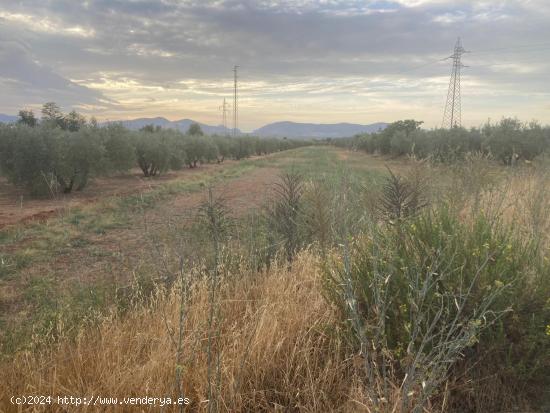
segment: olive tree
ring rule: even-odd
[[[0,158],[1,172],[15,185],[27,188],[31,194],[39,196],[54,192],[69,193],[73,190],[81,190],[86,186],[91,176],[97,172],[102,160],[104,150],[96,136],[88,129],[84,129],[78,132],[70,132],[45,126],[32,128],[26,125],[18,125],[1,129],[0,136],[1,145]]]
[[[201,152],[200,147],[199,138],[194,136],[190,136],[185,139],[184,147],[186,155],[186,161],[189,167],[192,168],[196,167],[201,158]]]
[[[105,149],[105,168],[104,172],[124,172],[129,170],[135,165],[136,159],[136,150],[133,139],[132,132],[125,128],[119,124],[112,124],[102,128],[97,128],[96,133],[100,134],[102,143]]]
[[[23,124],[28,126],[33,127],[37,126],[38,122],[37,118],[35,116],[33,111],[31,110],[20,110],[18,114],[19,117],[18,122],[19,124]]]
[[[214,143],[217,148],[217,157],[216,162],[221,163],[227,158],[231,155],[231,145],[232,143],[231,138],[217,136],[212,138]]]
[[[77,131],[86,125],[87,121],[85,117],[74,110],[70,112],[70,113],[63,117],[63,123],[62,128],[71,131]]]
[[[90,178],[99,168],[102,162],[104,151],[96,134],[88,128],[84,128],[74,133],[68,132],[64,132],[59,135],[56,140],[56,146],[54,149],[54,166],[52,171],[60,190],[65,193],[69,193],[74,189],[78,191],[83,189],[87,185]]]
[[[162,133],[167,142],[170,149],[170,157],[169,168],[173,170],[179,170],[183,169],[186,164],[187,160],[187,155],[185,149],[185,136],[180,132],[172,129],[162,130]]]
[[[65,126],[64,115],[59,106],[54,102],[48,102],[43,105],[41,110],[42,116],[42,122],[44,126],[57,127],[64,128]]]
[[[158,133],[153,133],[145,131],[139,131],[135,140],[137,161],[139,166],[143,172],[144,176],[148,177],[157,175],[165,172],[169,169],[171,156],[169,143],[165,136]]]
[[[193,136],[203,136],[204,134],[201,127],[198,123],[195,122],[191,124],[188,129],[187,134]]]
[[[54,160],[54,131],[50,130],[41,131],[36,128],[32,128],[26,125],[19,125],[15,126],[0,126],[0,168],[3,175],[7,177],[10,182],[17,186],[25,187],[34,195],[47,195],[46,177],[53,170]]]

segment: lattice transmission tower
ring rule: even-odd
[[[229,111],[229,107],[230,105],[226,102],[226,98],[224,98],[223,103],[219,108],[222,112],[222,123],[224,131],[224,135],[228,135],[227,119],[227,115]]]
[[[445,109],[443,118],[442,127],[446,128],[461,127],[461,68],[468,67],[461,63],[462,54],[469,53],[462,46],[461,40],[459,36],[454,49],[454,53],[447,59],[452,59],[453,63],[449,85]]]

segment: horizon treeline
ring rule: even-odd
[[[201,164],[214,162],[221,163],[226,159],[241,160],[254,155],[258,156],[311,144],[307,141],[247,136],[230,137],[204,134],[198,123],[191,124],[186,133],[153,125],[147,125],[138,131],[130,130],[117,123],[100,126],[93,117],[89,120],[75,110],[65,115],[53,101],[43,105],[41,121],[37,119],[31,110],[20,110],[18,123],[10,124],[0,123],[0,175],[4,176],[13,184],[28,191],[33,196],[51,196],[62,193],[66,194],[84,189],[92,177],[126,173],[138,166],[145,177],[154,177],[171,170],[180,170],[186,167],[195,168]]]
[[[457,127],[450,129],[435,129],[429,130],[421,129],[422,121],[410,120],[403,120],[392,123],[382,131],[368,134],[360,134],[353,137],[331,140],[332,144],[354,150],[360,150],[372,154],[386,155],[399,157],[410,155],[420,159],[430,158],[438,162],[451,162],[464,159],[468,153],[481,153],[494,159],[506,165],[513,165],[520,160],[531,162],[537,157],[549,151],[550,147],[550,127],[540,125],[537,121],[523,122],[514,118],[504,118],[495,124],[487,123],[481,127],[467,129],[463,127]]]

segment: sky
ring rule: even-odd
[[[75,110],[99,120],[118,120],[162,116],[172,120],[187,118],[209,124],[221,124],[222,114],[220,107],[224,98],[232,101],[233,65],[239,65],[239,127],[246,132],[271,122],[284,120],[319,123],[353,122],[362,124],[403,119],[423,120],[428,128],[441,126],[452,63],[449,57],[459,35],[468,53],[463,56],[462,85],[462,121],[468,127],[507,117],[550,124],[550,2],[546,0],[485,1],[437,0],[115,0],[0,0],[0,113],[15,114],[24,107],[39,113],[42,103],[55,100],[65,111]]]

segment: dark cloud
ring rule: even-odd
[[[479,108],[494,101],[494,96],[504,96],[511,109],[517,103],[517,115],[533,112],[520,95],[537,92],[534,101],[538,103],[550,96],[546,73],[550,65],[550,43],[543,44],[550,36],[550,8],[544,0],[490,1],[398,1],[228,0],[224,1],[182,0],[149,1],[93,0],[78,2],[70,0],[24,0],[0,5],[0,48],[2,61],[15,63],[0,66],[0,79],[9,97],[0,107],[41,100],[56,90],[48,100],[64,98],[67,105],[80,105],[96,111],[100,105],[104,113],[144,113],[149,107],[146,102],[155,102],[154,110],[186,113],[194,101],[196,107],[207,109],[213,100],[230,93],[231,67],[236,64],[242,65],[243,87],[249,94],[242,104],[257,116],[251,123],[258,124],[273,116],[260,108],[262,99],[281,102],[277,109],[284,116],[284,99],[303,102],[304,115],[317,116],[321,105],[331,104],[334,112],[340,115],[349,109],[355,121],[361,104],[365,107],[365,117],[379,116],[378,108],[395,108],[383,120],[401,116],[419,114],[435,123],[444,97],[450,62],[436,62],[449,54],[458,35],[463,36],[465,47],[475,52],[464,58],[471,67],[465,70],[464,88],[470,87],[470,98]],[[527,46],[543,43],[539,48]]]
[[[48,67],[41,64],[32,58],[32,54],[28,45],[20,42],[7,40],[0,40],[0,87],[3,92],[3,97],[0,103],[1,108],[13,113],[15,108],[26,106],[37,106],[47,101],[54,100],[64,107],[70,108],[85,105],[105,105],[109,101],[99,92],[77,84],[61,76]]]

